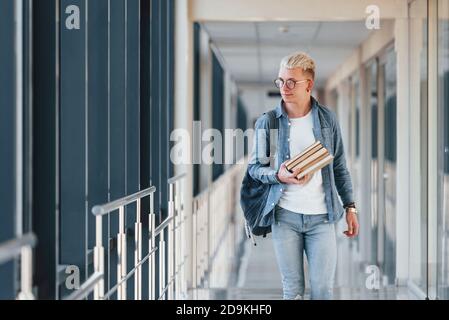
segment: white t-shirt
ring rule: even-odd
[[[310,181],[304,185],[292,184],[286,184],[283,188],[281,197],[278,205],[290,211],[305,214],[323,214],[327,213],[327,209],[325,201],[325,195],[322,177],[321,170],[317,170],[313,175]],[[315,142],[315,138],[313,132],[313,118],[311,109],[308,114],[302,117],[296,118],[289,118],[290,124],[290,136],[289,145],[291,159]]]

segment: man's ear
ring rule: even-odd
[[[309,82],[308,80],[308,84],[307,89],[310,91],[312,91],[314,86],[314,80],[310,80]]]

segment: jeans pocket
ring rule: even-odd
[[[285,210],[281,211],[276,220],[276,225],[281,228],[287,230],[297,230],[299,223],[297,214],[291,212],[284,209]]]
[[[329,224],[328,214],[321,214],[314,217],[314,218],[311,223],[311,227],[317,226],[323,224]]]
[[[280,220],[282,215],[283,208],[277,205],[275,206],[274,215],[274,222],[279,225]]]

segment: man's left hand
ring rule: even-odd
[[[348,230],[343,232],[347,237],[352,238],[358,235],[359,229],[359,225],[358,221],[357,216],[355,213],[348,211],[346,213],[346,221],[348,226]]]

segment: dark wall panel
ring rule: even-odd
[[[238,97],[237,102],[237,111],[236,118],[237,128],[242,129],[240,130],[244,131],[248,129],[248,119],[246,111],[246,109],[241,98],[242,97]],[[245,155],[247,155],[248,151],[248,143],[247,139],[245,139],[243,147],[243,154],[235,152],[235,161],[239,160],[240,159]],[[238,145],[237,143],[236,146]]]
[[[38,288],[38,299],[53,299],[57,297],[56,284],[56,266],[58,262],[57,247],[58,236],[64,236],[64,233],[60,233],[57,216],[59,208],[58,189],[60,178],[57,171],[58,167],[58,100],[58,94],[59,88],[57,67],[58,49],[57,45],[58,25],[56,21],[57,9],[57,2],[53,0],[41,0],[38,6],[33,6],[33,133],[33,174],[32,178],[33,184],[32,226],[38,240],[37,246],[34,252],[34,283]],[[69,80],[76,84],[78,74],[71,68],[66,66],[65,72],[69,72],[65,86],[70,88]],[[82,243],[82,239],[76,234],[74,244]],[[65,167],[67,174],[73,173],[76,168],[69,168]],[[71,147],[76,151],[79,146],[73,144]],[[78,108],[75,102],[72,107]],[[71,177],[65,177],[69,182]],[[66,196],[72,190],[67,190]],[[73,190],[78,190],[76,185]],[[69,73],[73,72],[73,78]],[[74,157],[78,156],[74,151]],[[79,196],[75,192],[74,197]]]
[[[150,173],[151,153],[150,146],[151,140],[150,123],[152,114],[150,108],[150,92],[151,63],[150,59],[151,55],[150,49],[151,47],[150,12],[151,3],[148,1],[141,1],[141,17],[140,50],[140,88],[141,92],[140,99],[140,181],[142,189],[147,188],[151,185]],[[149,212],[149,203],[146,199],[142,204],[142,212]]]
[[[161,98],[160,91],[162,87],[159,74],[160,70],[160,62],[159,57],[160,43],[160,0],[151,1],[150,14],[151,43],[150,54],[150,97],[151,97],[150,114],[150,168],[151,185],[155,186],[158,191],[155,198],[155,204],[154,209],[158,219],[162,218],[158,215],[160,210],[160,191],[162,186],[160,176],[161,157],[160,140],[160,130],[161,116],[160,112],[161,106]]]
[[[126,14],[127,14],[126,35],[126,55],[127,59],[126,64],[126,129],[126,193],[131,194],[136,192],[140,189],[139,178],[139,149],[140,145],[139,141],[140,131],[140,82],[139,78],[140,68],[139,58],[140,28],[139,20],[140,4],[140,0],[128,0],[126,3],[127,7]],[[127,206],[126,215],[127,229],[132,230],[128,239],[128,262],[127,268],[129,272],[133,267],[135,245],[133,239],[136,217],[136,203]],[[134,283],[132,277],[127,286],[127,292],[128,296],[133,296],[134,292]]]
[[[108,202],[108,168],[109,164],[108,159],[109,155],[108,140],[109,128],[108,123],[109,113],[108,80],[109,74],[108,63],[108,0],[97,0],[93,1],[88,1],[88,27],[87,32],[88,42],[88,55],[87,62],[88,72],[87,87],[88,97],[87,106],[88,146],[87,150],[88,166],[86,174],[88,183],[86,192],[88,195],[88,210],[87,214],[88,230],[88,248],[92,248],[95,244],[95,218],[91,212],[93,206]]]
[[[119,198],[125,195],[125,171],[126,155],[125,146],[126,131],[125,94],[125,31],[124,27],[125,21],[125,3],[121,0],[111,0],[110,51],[110,196],[111,200]]]
[[[174,127],[174,120],[175,116],[174,111],[174,105],[175,101],[174,96],[175,94],[174,89],[175,65],[174,61],[175,57],[175,39],[174,41],[175,33],[175,0],[168,0],[167,9],[167,32],[168,40],[167,46],[168,50],[167,59],[167,74],[168,78],[167,85],[167,95],[168,93],[167,102],[168,118],[167,122],[168,140],[172,131]],[[168,164],[168,177],[172,177],[174,174],[174,166],[171,160]],[[170,151],[174,144],[173,142],[169,142],[167,152],[167,159],[170,159]]]
[[[62,264],[77,265],[80,269],[81,279],[85,279],[87,236],[85,232],[88,216],[87,207],[87,190],[86,163],[88,150],[86,143],[88,136],[87,120],[90,113],[90,108],[98,108],[98,105],[88,105],[86,81],[87,73],[86,67],[87,59],[86,54],[87,48],[86,1],[80,0],[61,0],[61,22],[60,53],[61,60],[60,65],[60,180],[60,199],[61,203],[60,220],[60,255]],[[80,12],[80,29],[67,29],[65,23],[68,16],[65,12],[69,5],[77,5]]]
[[[170,159],[170,134],[174,124],[174,0],[141,1],[137,0],[41,0],[33,8],[33,18],[24,22],[24,53],[32,54],[33,64],[27,59],[24,63],[24,82],[32,81],[34,91],[24,91],[24,146],[26,170],[24,174],[24,228],[35,232],[38,238],[38,245],[35,251],[35,283],[38,287],[38,297],[46,299],[61,298],[72,292],[65,288],[63,277],[57,284],[58,272],[63,276],[65,270],[57,268],[67,265],[77,265],[83,282],[93,270],[92,260],[95,236],[95,220],[91,212],[92,206],[110,201],[152,185],[156,185],[155,208],[159,221],[167,216],[168,185],[167,180],[174,172]],[[0,52],[0,113],[0,170],[3,181],[0,194],[3,214],[0,226],[0,241],[13,238],[15,227],[15,136],[14,1],[0,1],[0,35],[3,46]],[[118,215],[112,214],[110,218],[104,217],[103,224],[106,265],[106,290],[115,284],[116,247],[114,242],[118,228]],[[13,263],[0,266],[0,297],[15,297],[14,268]],[[134,223],[136,219],[136,205],[130,205],[126,211],[126,223],[128,235],[128,270],[131,270],[134,258]],[[133,278],[128,281],[128,296],[133,296]],[[34,39],[31,47],[27,32],[31,32]],[[142,211],[144,223],[148,211]],[[28,101],[33,101],[33,111]]]
[[[224,138],[224,72],[222,67],[215,54],[213,54],[212,61],[212,118],[213,128],[219,130]],[[215,181],[224,171],[224,143],[222,143],[221,156],[219,156],[220,149],[218,149],[219,145],[217,144],[214,149],[214,162],[212,170],[212,177]]]
[[[126,171],[127,178],[126,193],[129,194],[139,191],[139,156],[140,116],[140,83],[139,76],[140,72],[139,53],[139,45],[140,39],[139,34],[140,30],[139,19],[140,5],[139,0],[127,0],[127,13],[128,17],[127,21],[126,54],[127,58],[126,67],[126,145],[127,162]],[[135,209],[133,215],[131,222],[135,222]]]
[[[126,195],[126,133],[126,99],[125,84],[126,80],[125,45],[125,2],[121,0],[111,0],[110,5],[111,22],[110,25],[110,130],[110,139],[109,143],[110,147],[110,200],[118,199]],[[108,246],[112,251],[108,260],[110,274],[106,287],[113,287],[116,283],[116,267],[117,263],[115,246]],[[118,232],[118,217],[115,211],[111,216],[109,221],[110,235],[111,239],[115,239]],[[114,294],[112,298],[117,298]]]
[[[159,36],[160,41],[158,46],[159,50],[159,81],[161,85],[160,88],[160,125],[159,124],[160,153],[159,157],[160,161],[160,197],[162,213],[164,217],[168,216],[168,207],[167,203],[168,199],[168,187],[167,183],[168,175],[168,163],[169,159],[168,154],[168,147],[169,133],[168,120],[169,106],[168,101],[169,81],[173,81],[169,77],[169,60],[167,55],[168,53],[168,18],[167,14],[168,10],[168,1],[160,1],[159,10],[160,21]]]
[[[0,229],[0,243],[12,239],[15,235],[14,217],[15,213],[15,139],[15,109],[15,85],[14,26],[14,3],[11,1],[0,1],[0,41],[1,45],[0,56],[0,153],[0,175],[1,179],[0,188],[0,202],[2,206]],[[0,265],[0,299],[10,299],[14,298],[14,274],[13,263],[11,262],[6,264]]]
[[[150,111],[150,45],[151,41],[150,32],[150,1],[140,1],[140,8],[141,21],[140,28],[140,115],[140,186],[142,190],[150,187]],[[148,214],[150,211],[150,198],[146,197],[142,200],[141,207],[141,213],[144,230],[148,230]],[[143,287],[142,298],[148,300],[148,269],[144,267],[142,274]],[[147,232],[143,236],[143,252],[148,252],[149,248]]]

